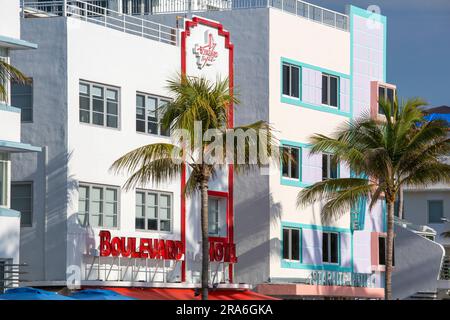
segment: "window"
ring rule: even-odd
[[[291,260],[300,261],[300,229],[283,228],[283,259]]]
[[[282,147],[283,154],[282,169],[282,176],[285,178],[295,179],[299,179],[299,170],[300,156],[300,152],[299,148],[291,147]]]
[[[23,84],[17,83],[13,81],[11,84],[11,103],[13,106],[21,109],[21,122],[33,122],[33,85],[31,77],[27,83]]]
[[[283,95],[285,95],[290,96],[295,98],[299,98],[299,90],[300,86],[299,79],[299,73],[300,69],[299,67],[288,64],[283,64],[282,73],[282,85]]]
[[[336,179],[338,176],[338,163],[337,161],[332,154],[329,154],[326,153],[322,154],[322,181],[329,179]]]
[[[326,74],[322,74],[322,104],[327,105],[338,108],[338,78],[334,76]]]
[[[79,195],[79,204],[78,217],[79,223],[83,226],[113,228],[117,227],[119,205],[118,200],[118,187],[85,184],[80,184],[78,189]]]
[[[428,223],[441,223],[445,222],[442,219],[444,218],[443,213],[443,200],[431,200],[429,201],[428,202]]]
[[[339,256],[338,251],[339,253],[339,247],[338,240],[339,234],[337,233],[330,233],[324,232],[323,234],[323,238],[322,249],[323,257],[322,261],[325,263],[336,264],[338,263]]]
[[[22,227],[32,227],[32,219],[33,197],[33,186],[32,182],[15,182],[11,184],[11,208],[20,212],[21,214],[20,222]]]
[[[386,261],[387,251],[386,253],[387,245],[387,238],[385,237],[380,237],[378,238],[379,244],[379,265],[386,265]],[[393,252],[392,265],[395,266],[395,243],[393,247]]]
[[[163,116],[163,112],[164,108],[169,101],[168,99],[164,99],[159,97],[141,94],[136,94],[136,131],[141,132],[158,135],[166,136],[170,136],[170,129],[163,128],[161,124],[161,120]]]
[[[171,232],[172,208],[172,195],[168,193],[152,191],[136,191],[136,211],[135,226],[137,230],[162,231]]]
[[[119,124],[119,89],[107,86],[85,82],[80,82],[79,87],[80,122],[113,128],[118,128]]]
[[[389,102],[392,107],[394,101],[395,91],[393,88],[391,88],[384,86],[379,86],[378,91],[379,89],[378,96],[379,101],[384,101]],[[384,112],[382,108],[378,107],[378,112],[380,115],[384,115]]]
[[[8,201],[9,193],[9,155],[5,153],[0,153],[0,207],[8,207],[9,203]]]

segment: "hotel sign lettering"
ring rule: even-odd
[[[112,239],[109,231],[100,231],[100,256],[127,257],[132,258],[155,259],[182,260],[184,256],[184,247],[181,241],[143,238],[138,239],[134,237],[113,237]]]
[[[342,286],[363,287],[370,288],[374,287],[374,279],[371,274],[356,273],[346,272],[326,271],[320,270],[322,271],[312,271],[308,279],[310,285],[335,286]]]
[[[229,243],[221,239],[222,240],[209,240],[209,255],[210,261],[215,262],[222,262],[235,263],[237,262],[236,251],[236,245],[233,243]]]

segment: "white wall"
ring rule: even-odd
[[[0,215],[0,259],[3,258],[9,259],[12,258],[14,263],[19,263],[19,257],[20,235],[20,216],[4,216]]]
[[[20,112],[16,112],[8,110],[4,110],[0,109],[0,140],[3,140],[16,142],[20,142],[20,133],[21,129],[20,122]]]
[[[404,191],[404,219],[417,225],[427,225],[436,230],[437,234],[436,240],[445,246],[450,246],[450,239],[439,236],[441,233],[446,231],[450,231],[450,223],[442,223],[438,224],[434,223],[429,223],[428,218],[428,200],[443,200],[444,212],[444,217],[450,220],[450,190],[449,188],[438,190],[433,190],[431,187],[429,190],[417,191]]]
[[[0,0],[0,36],[6,36],[11,38],[20,39],[20,0]]]
[[[136,91],[167,97],[166,79],[175,76],[180,69],[180,48],[84,22],[68,18],[68,154],[69,163],[68,182],[68,238],[67,266],[80,264],[81,253],[87,253],[84,244],[94,241],[98,248],[98,229],[84,230],[76,224],[76,214],[78,207],[78,196],[76,184],[82,182],[110,185],[120,187],[124,185],[128,175],[115,175],[108,171],[113,162],[128,151],[147,144],[159,142],[170,142],[170,138],[152,136],[136,132]],[[79,79],[120,87],[120,130],[79,123]],[[144,232],[135,231],[135,190],[126,191],[122,189],[119,195],[120,205],[118,228],[112,231],[112,236],[142,237],[149,238],[174,239],[180,240],[180,181],[176,179],[170,183],[159,185],[146,185],[141,188],[171,192],[173,196],[173,229],[172,233]]]

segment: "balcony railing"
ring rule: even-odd
[[[444,259],[441,271],[440,278],[442,280],[449,280],[450,282],[450,256],[445,256]]]
[[[341,30],[345,31],[349,31],[349,17],[344,14],[317,6],[300,0],[107,0],[85,1],[66,1],[69,2],[86,3],[90,13],[95,13],[99,15],[108,15],[113,12],[110,8],[116,8],[115,15],[119,12],[129,15],[146,15],[176,13],[181,13],[232,10],[262,8],[275,8],[315,22]],[[63,1],[57,1],[37,2],[25,2],[26,7],[37,6],[41,10],[49,12],[53,14],[61,15]]]
[[[22,13],[23,17],[41,17],[64,16],[79,19],[131,34],[154,40],[172,45],[178,45],[178,34],[176,29],[160,24],[149,21],[136,16],[129,15],[107,8],[107,2],[98,0],[96,1],[83,1],[68,0],[64,1],[22,2]]]

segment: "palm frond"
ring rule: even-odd
[[[0,61],[0,100],[6,100],[8,93],[5,86],[2,84],[12,81],[22,84],[27,83],[29,80],[21,71],[5,61],[1,60]]]

